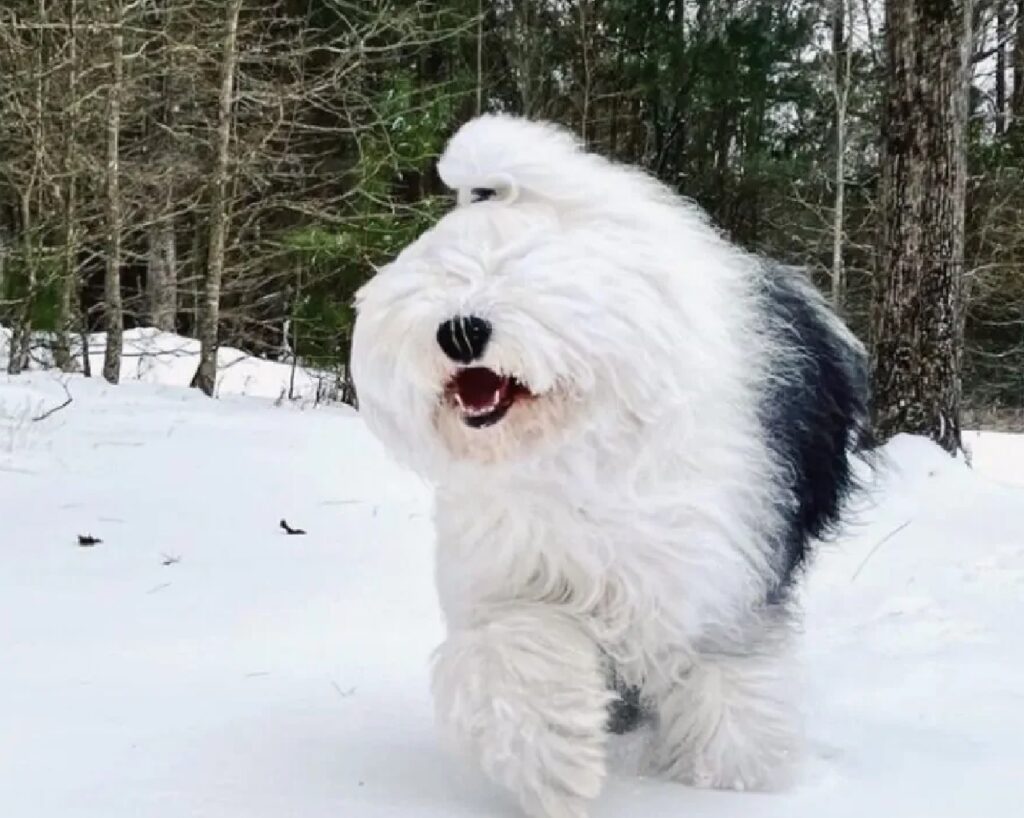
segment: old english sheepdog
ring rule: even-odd
[[[434,657],[433,686],[439,722],[495,781],[513,790],[527,814],[544,818],[583,817],[607,775],[610,735],[643,725],[645,769],[694,785],[737,789],[774,788],[783,782],[798,753],[791,589],[813,540],[836,526],[853,481],[852,463],[867,427],[865,351],[801,274],[740,251],[714,230],[700,210],[644,174],[589,153],[558,127],[506,116],[485,116],[467,124],[453,136],[438,166],[443,181],[457,193],[457,206],[377,274],[358,294],[352,363],[361,415],[392,452],[436,486],[436,581],[449,635]]]

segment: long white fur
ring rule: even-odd
[[[783,781],[798,745],[789,654],[789,625],[779,611],[767,613],[764,594],[774,580],[776,542],[788,498],[757,414],[774,351],[758,301],[758,263],[716,234],[699,211],[644,175],[584,152],[570,135],[550,126],[500,115],[472,120],[453,137],[438,167],[445,182],[458,193],[459,204],[360,290],[352,362],[361,414],[393,453],[436,485],[437,584],[450,635],[437,654],[433,682],[440,720],[496,780],[514,790],[527,813],[540,818],[579,818],[606,775],[607,668],[643,691],[657,715],[649,753],[649,765],[683,782],[727,788],[771,788]],[[438,325],[455,315],[487,317],[495,331],[480,365],[514,375],[540,397],[518,404],[494,428],[468,429],[442,395],[455,367],[434,341]],[[494,200],[472,203],[472,188],[496,189]]]

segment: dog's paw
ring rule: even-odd
[[[694,787],[740,791],[772,791],[784,788],[790,783],[799,753],[799,735],[787,721],[775,719],[762,713],[746,714],[740,719],[733,713],[722,716],[713,729],[678,732],[671,736],[663,734],[649,762],[653,772]]]
[[[605,776],[604,747],[595,745],[589,746],[567,742],[549,728],[547,735],[537,736],[536,750],[517,771],[516,781],[506,781],[517,794],[524,812],[532,818],[587,818],[589,805],[600,793]]]
[[[584,818],[588,803],[599,795],[606,775],[606,737],[599,725],[588,726],[577,691],[557,693],[549,689],[529,696],[519,687],[492,684],[488,693],[476,689],[482,696],[474,700],[473,695],[462,700],[462,722],[449,720],[448,724],[464,747],[491,778],[516,794],[524,811],[533,818]]]
[[[793,762],[793,754],[788,748],[777,751],[767,748],[751,751],[746,748],[728,747],[701,751],[686,755],[663,768],[662,772],[678,782],[697,788],[739,791],[774,791],[783,788],[790,778]]]
[[[520,796],[520,804],[525,814],[531,818],[587,818],[589,800],[558,790],[551,790],[546,792],[524,793]]]
[[[762,660],[753,660],[723,664],[706,664],[695,669],[661,700],[657,735],[648,764],[653,772],[695,787],[743,791],[748,790],[769,791],[784,788],[791,780],[801,745],[800,721],[796,710],[779,689],[778,679],[769,673],[762,673]]]
[[[584,818],[588,802],[599,795],[606,773],[606,733],[607,709],[611,696],[605,685],[596,651],[576,624],[567,618],[533,612],[506,616],[488,625],[454,633],[437,653],[434,671],[434,690],[439,723],[469,757],[475,760],[490,777],[516,794],[524,810],[533,818]]]

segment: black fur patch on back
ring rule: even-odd
[[[778,562],[779,584],[770,593],[769,602],[781,601],[793,577],[806,558],[810,541],[830,534],[839,523],[845,500],[856,486],[851,463],[852,451],[867,445],[868,375],[866,356],[832,325],[824,304],[800,272],[774,266],[765,270],[764,302],[769,315],[771,336],[778,349],[762,411],[762,419],[771,445],[782,464],[790,496],[782,500],[785,529]]]

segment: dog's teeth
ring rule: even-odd
[[[454,397],[461,412],[468,417],[480,417],[491,413],[500,405],[501,399],[501,388],[495,390],[490,401],[487,404],[480,406],[467,405],[461,396],[456,392]]]

